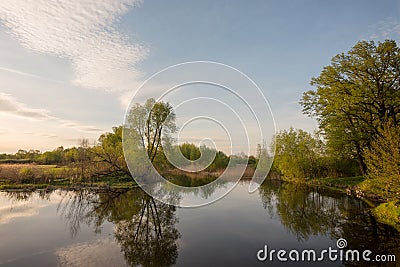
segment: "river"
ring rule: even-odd
[[[214,203],[198,208],[179,208],[158,202],[138,189],[127,191],[98,191],[88,190],[72,191],[0,192],[0,266],[287,266],[400,266],[400,233],[388,226],[376,222],[369,212],[368,206],[362,201],[343,194],[273,181],[266,182],[254,193],[248,194],[248,182],[242,180],[229,194]],[[346,250],[371,251],[369,258],[379,255],[395,255],[397,262],[384,263],[360,261],[332,260],[325,255],[322,262],[307,262],[288,258],[290,251],[297,250],[300,256],[303,250],[315,250],[318,259],[324,249],[338,249],[338,239],[346,241]],[[286,250],[286,263],[278,259],[276,252],[272,260],[268,257],[271,250]]]

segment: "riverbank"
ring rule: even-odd
[[[371,212],[378,221],[392,226],[400,232],[400,203],[395,201],[390,201],[383,199],[372,192],[364,191],[360,189],[365,179],[363,176],[358,176],[354,177],[322,178],[317,179],[297,180],[291,182],[304,184],[308,186],[322,188],[341,192],[361,199],[371,207]],[[51,180],[47,183],[23,183],[13,182],[6,180],[0,180],[0,190],[9,191],[27,191],[63,189],[68,190],[91,189],[96,190],[119,189],[129,189],[139,187],[131,177],[126,176],[108,176],[97,178],[91,182],[79,182],[68,179],[55,179]],[[198,175],[184,176],[179,172],[169,172],[168,174],[173,182],[182,186],[200,186],[213,181],[216,177],[216,173],[210,173],[206,176],[202,177]],[[243,179],[247,178],[244,175]]]
[[[93,177],[84,179],[70,178],[36,179],[32,178],[28,180],[16,179],[0,179],[0,191],[24,191],[47,190],[63,189],[66,190],[91,189],[124,189],[128,190],[139,186],[137,184],[131,176],[125,175],[108,175],[110,176]],[[192,187],[201,186],[209,183],[218,178],[222,171],[216,171],[212,173],[204,171],[197,173],[187,173],[182,171],[170,170],[164,170],[163,176],[171,182],[181,186]]]
[[[385,224],[392,226],[400,232],[400,201],[391,201],[387,199],[382,198],[372,192],[362,190],[362,184],[365,180],[365,177],[361,176],[357,176],[355,177],[348,177],[328,178],[310,179],[305,181],[306,184],[313,187],[322,187],[328,189],[342,192],[353,196],[361,199],[368,204],[371,208],[371,212],[378,221]]]
[[[0,179],[0,191],[34,191],[40,189],[48,190],[63,189],[67,190],[90,189],[129,189],[134,188],[138,186],[134,180],[130,177],[126,176],[103,176],[91,180],[81,181],[74,179],[68,178],[52,179],[48,179],[46,183],[40,180],[31,180],[28,182],[24,182],[12,181],[5,179]]]

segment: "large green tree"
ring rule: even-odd
[[[400,49],[392,39],[377,43],[362,41],[357,43],[350,51],[336,55],[329,66],[324,67],[320,75],[312,79],[311,84],[317,89],[305,92],[300,102],[303,106],[303,112],[308,115],[317,118],[321,131],[325,136],[329,147],[340,156],[357,158],[362,175],[366,173],[366,168],[363,151],[370,147],[372,140],[378,133],[380,127],[390,120],[397,126],[400,120]]]
[[[175,120],[176,116],[171,105],[169,103],[161,101],[157,102],[152,98],[148,99],[144,105],[136,104],[130,109],[126,125],[126,137],[137,139],[140,147],[146,149],[149,159],[153,162],[162,148],[162,141],[168,142],[170,138],[170,134],[176,131],[176,127]]]
[[[319,167],[319,161],[321,161],[324,151],[322,141],[312,136],[311,134],[300,129],[296,130],[292,128],[288,130],[283,130],[276,134],[272,146],[275,146],[274,168],[278,170],[283,176],[283,180],[292,180],[308,178],[314,178],[322,176]]]

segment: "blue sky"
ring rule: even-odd
[[[123,122],[125,110],[133,94],[144,80],[166,67],[186,61],[207,60],[224,63],[242,71],[255,81],[269,101],[273,112],[278,130],[292,126],[310,131],[316,129],[316,122],[302,115],[298,101],[304,91],[311,89],[309,84],[311,77],[317,76],[335,54],[347,51],[359,40],[400,39],[400,1],[145,1],[123,0],[119,1],[93,0],[58,1],[52,0],[2,0],[0,7],[0,152],[14,152],[21,148],[47,150],[62,145],[66,147],[76,145],[79,138],[86,137],[94,142],[100,134]],[[192,131],[212,137],[213,128],[206,132],[192,127]],[[186,136],[194,136],[189,131]]]

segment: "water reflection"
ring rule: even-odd
[[[354,198],[341,194],[267,180],[261,187],[258,194],[247,194],[248,182],[241,182],[233,193],[215,204],[197,209],[179,209],[157,201],[139,189],[129,190],[96,190],[16,192],[0,193],[0,203],[11,203],[14,207],[28,202],[35,212],[28,211],[32,219],[27,223],[17,209],[7,210],[9,216],[6,223],[1,225],[0,232],[7,246],[0,247],[0,263],[6,262],[23,247],[22,256],[28,255],[20,266],[24,266],[32,260],[30,253],[37,253],[38,246],[49,253],[39,256],[40,260],[51,259],[59,263],[63,259],[69,264],[78,257],[83,266],[94,258],[108,258],[109,262],[97,261],[92,265],[115,266],[125,265],[136,266],[202,266],[216,264],[220,266],[241,266],[266,265],[256,261],[255,254],[264,243],[284,248],[308,248],[325,249],[327,244],[332,246],[338,238],[345,238],[348,243],[347,249],[370,250],[377,254],[394,254],[400,260],[400,234],[394,229],[376,222],[369,212],[366,204]],[[47,229],[44,225],[55,225],[61,216],[61,227]],[[67,225],[72,239],[68,240],[68,230],[65,235],[63,223]],[[21,230],[36,224],[29,232]],[[177,199],[171,201],[179,202],[179,195],[169,195]],[[54,240],[47,239],[43,235],[54,236]],[[360,262],[358,266],[368,266],[365,262]],[[342,263],[329,263],[335,267]],[[9,265],[18,266],[13,260]],[[358,265],[347,262],[346,266]],[[397,266],[393,263],[382,266]],[[375,263],[370,266],[380,266]]]
[[[170,266],[175,264],[178,254],[178,248],[177,241],[180,235],[175,226],[177,222],[175,211],[175,207],[156,201],[139,189],[138,190],[120,191],[95,192],[84,190],[73,193],[67,192],[59,206],[60,214],[65,218],[69,225],[73,235],[77,235],[81,222],[92,226],[96,232],[100,232],[102,224],[106,221],[111,222],[115,225],[114,235],[116,240],[120,245],[126,261],[131,266]]]
[[[9,223],[15,219],[34,216],[38,214],[39,209],[45,206],[44,202],[43,204],[36,200],[49,200],[49,196],[46,192],[42,192],[38,194],[36,194],[34,199],[31,197],[33,196],[32,192],[14,191],[16,192],[8,192],[6,195],[6,199],[8,199],[11,205],[3,205],[0,197],[0,225]]]
[[[259,192],[264,207],[268,212],[271,217],[277,217],[285,228],[298,238],[298,242],[303,242],[316,235],[326,236],[332,239],[346,238],[348,245],[347,249],[370,250],[377,254],[395,254],[398,260],[400,257],[400,249],[398,244],[400,240],[400,233],[390,226],[378,223],[371,214],[367,205],[361,201],[352,197],[330,191],[322,190],[316,190],[309,187],[299,185],[284,183],[277,181],[266,181],[260,188]],[[366,262],[361,262],[358,266],[366,266]],[[350,266],[357,265],[357,263],[346,263]],[[370,266],[381,266],[374,263]],[[396,266],[395,263],[391,266]]]

